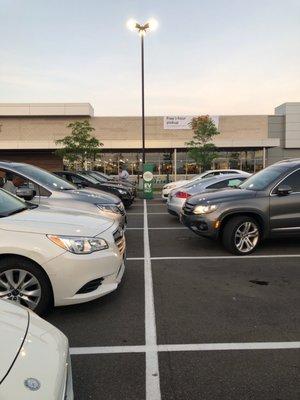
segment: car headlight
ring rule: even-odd
[[[199,205],[195,207],[193,211],[194,214],[207,214],[212,212],[216,210],[218,206],[216,205]]]
[[[127,194],[127,191],[121,189],[117,189],[117,190],[119,193],[120,194]]]
[[[96,206],[102,211],[107,211],[118,214],[119,212],[120,214],[120,207],[119,207],[115,205],[107,205],[97,204]]]
[[[51,235],[47,235],[48,239],[52,241],[53,243],[66,250],[72,253],[77,254],[89,254],[98,251],[107,249],[109,247],[107,242],[103,239],[99,238],[87,237],[71,237]]]

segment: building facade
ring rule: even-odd
[[[141,163],[141,117],[105,117],[95,116],[92,106],[87,103],[74,103],[52,104],[0,104],[0,159],[28,162],[50,170],[62,169],[63,162],[53,154],[57,146],[54,142],[70,133],[67,125],[76,120],[88,119],[95,129],[94,134],[104,144],[101,154],[95,161],[96,167],[108,173],[117,174],[121,164],[125,164],[130,174],[137,174]],[[275,115],[232,115],[213,117],[220,132],[214,142],[218,149],[218,156],[211,167],[218,168],[238,168],[253,172],[282,159],[300,157],[300,103],[285,103],[275,108]],[[198,168],[188,154],[185,143],[192,139],[192,132],[188,124],[191,118],[186,116],[146,117],[146,161],[154,163],[156,175],[174,174],[190,174],[198,172]]]

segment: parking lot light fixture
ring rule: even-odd
[[[127,21],[127,28],[132,31],[134,31],[138,33],[141,39],[141,63],[142,97],[142,161],[145,165],[145,126],[144,93],[144,37],[148,31],[154,31],[158,26],[158,22],[154,18],[150,18],[146,23],[142,24],[138,23],[135,19],[132,18]]]

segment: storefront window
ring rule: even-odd
[[[157,175],[169,176],[175,174],[175,167],[177,175],[193,175],[203,171],[196,164],[194,160],[190,157],[187,150],[179,149],[176,156],[177,162],[174,166],[175,159],[174,154],[174,150],[165,150],[146,151],[146,162],[154,164],[154,174]],[[122,152],[106,151],[102,151],[95,159],[95,161],[87,164],[87,168],[95,169],[113,175],[118,175],[122,166],[125,166],[130,175],[138,175],[142,164],[142,155],[141,151]],[[224,151],[218,151],[216,157],[211,166],[212,169],[227,169],[225,168],[240,169],[253,173],[258,171],[263,168],[263,150],[248,150]]]

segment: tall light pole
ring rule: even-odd
[[[145,24],[139,24],[136,20],[132,19],[127,21],[127,27],[132,31],[136,31],[139,35],[141,39],[141,74],[142,108],[142,161],[145,165],[145,106],[144,95],[145,97],[144,88],[144,37],[148,31],[152,31],[156,29],[159,23],[154,19],[150,18]]]

